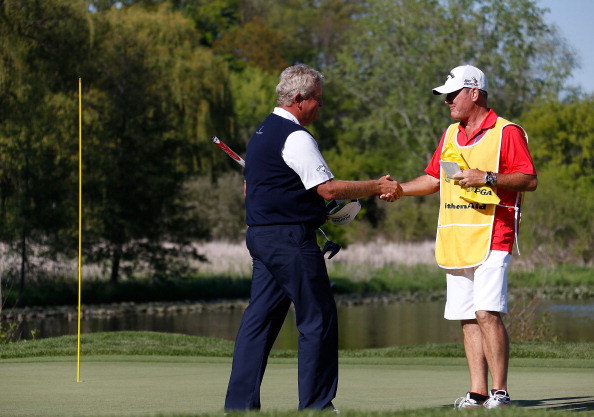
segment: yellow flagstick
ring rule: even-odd
[[[79,77],[79,157],[79,187],[78,216],[78,312],[77,316],[78,320],[77,355],[77,382],[80,382],[80,361],[81,329],[81,306],[82,284],[82,79]]]

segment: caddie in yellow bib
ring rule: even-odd
[[[435,254],[438,265],[447,269],[473,267],[482,264],[489,254],[496,205],[499,201],[495,187],[462,187],[458,181],[447,177],[442,168],[440,175],[440,204]],[[445,136],[441,160],[455,161],[464,169],[474,168],[480,170],[498,172],[502,129],[511,122],[498,117],[496,125],[487,131],[479,141],[467,146],[459,146],[456,139],[459,123],[450,125]]]
[[[478,68],[467,64],[453,68],[448,74],[444,84],[432,89],[433,95],[445,95],[443,103],[448,106],[450,115],[457,123],[450,125],[442,135],[439,144],[422,175],[401,184],[404,196],[423,196],[439,192],[441,197],[435,251],[436,260],[439,266],[446,269],[446,304],[444,310],[444,319],[460,321],[470,378],[470,387],[465,396],[458,397],[454,402],[454,408],[495,408],[511,405],[511,399],[507,389],[507,381],[509,358],[509,339],[502,316],[508,312],[507,274],[515,238],[516,248],[523,192],[536,190],[538,183],[536,172],[528,147],[528,134],[519,126],[499,117],[488,105],[489,90],[486,75]]]

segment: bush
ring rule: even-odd
[[[594,260],[594,221],[592,217],[594,210],[594,200],[592,196],[593,185],[587,177],[577,179],[570,167],[562,166],[544,168],[539,174],[539,186],[536,192],[526,194],[523,212],[523,219],[520,236],[520,246],[526,249],[535,261],[545,264],[563,263],[591,264]]]
[[[195,219],[196,223],[201,225],[211,240],[226,240],[235,242],[243,239],[245,234],[245,208],[243,190],[243,178],[240,170],[236,172],[229,172],[220,176],[213,181],[208,176],[196,177],[186,183],[185,188],[186,201],[192,206],[191,216]]]

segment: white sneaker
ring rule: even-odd
[[[479,408],[483,406],[484,402],[475,400],[470,397],[470,392],[467,392],[466,396],[457,398],[454,403],[454,408],[462,409],[465,408],[473,409],[475,408]]]
[[[483,406],[489,409],[508,406],[511,405],[511,400],[507,391],[503,390],[494,390],[494,389],[490,391],[490,397],[485,401]]]

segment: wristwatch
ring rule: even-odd
[[[485,185],[488,186],[496,186],[497,184],[497,173],[494,173],[490,171],[488,171],[486,172],[485,181]]]

